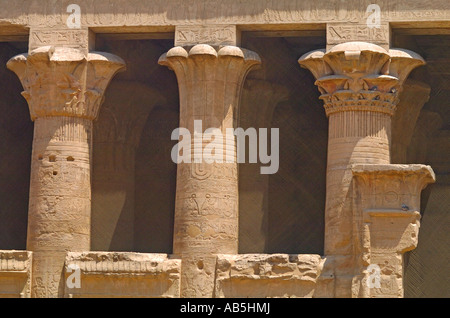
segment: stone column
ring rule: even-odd
[[[216,254],[238,254],[238,182],[235,139],[233,135],[226,142],[232,146],[228,153],[224,146],[224,140],[212,137],[213,143],[224,147],[223,163],[206,163],[204,159],[198,162],[182,163],[178,164],[174,235],[174,254],[182,258],[181,297],[213,297]],[[168,67],[175,72],[178,80],[180,95],[180,127],[187,128],[191,134],[191,151],[202,151],[210,142],[205,140],[196,143],[194,136],[199,136],[207,128],[218,128],[225,137],[227,128],[236,127],[239,100],[243,83],[247,74],[260,60],[256,53],[233,46],[225,46],[219,49],[205,44],[198,44],[187,50],[182,47],[174,47],[161,57],[159,63]],[[194,120],[202,120],[202,131],[194,131]],[[225,162],[225,155],[234,159]]]
[[[7,64],[8,68],[16,73],[20,79],[25,90],[22,94],[28,101],[32,121],[35,121],[31,171],[27,250],[33,251],[32,286],[31,297],[62,297],[64,290],[63,269],[65,256],[68,251],[88,251],[90,246],[91,186],[90,182],[92,135],[93,120],[97,117],[103,98],[104,91],[115,74],[124,67],[124,62],[116,56],[106,53],[93,53],[85,54],[77,49],[47,46],[33,50],[28,54],[23,54],[12,58]]]
[[[394,114],[403,83],[413,68],[424,64],[423,59],[412,51],[391,49],[389,52],[377,45],[363,42],[349,42],[334,46],[327,52],[319,50],[308,53],[300,58],[299,63],[304,67],[310,70],[317,79],[316,84],[322,94],[320,98],[324,101],[326,114],[329,118],[329,134],[327,176],[327,188],[325,218],[325,255],[336,255],[336,273],[335,290],[336,296],[351,296],[351,283],[353,278],[354,246],[353,242],[352,175],[351,166],[355,164],[390,164],[391,118]]]
[[[268,217],[269,209],[268,205],[269,175],[260,173],[260,164],[250,163],[247,162],[239,165],[240,222],[239,237],[240,253],[264,253],[267,247],[268,231]],[[280,102],[288,100],[289,96],[289,90],[282,86],[262,80],[248,79],[245,84],[242,96],[239,118],[239,126],[245,130],[249,128],[254,128],[258,131],[261,128],[270,129],[274,110]],[[245,152],[248,153],[248,145]]]
[[[148,116],[155,105],[163,103],[163,98],[157,91],[137,82],[123,81],[113,82],[107,94],[108,99],[103,106],[98,120],[94,125],[94,133],[92,193],[92,251],[132,251],[134,242],[135,176],[135,152],[139,144],[142,131],[147,121]]]

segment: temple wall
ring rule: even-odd
[[[450,118],[448,114],[450,49],[450,9],[446,1],[330,0],[303,1],[165,0],[79,0],[81,26],[72,29],[68,24],[70,0],[0,0],[0,160],[0,297],[437,297],[449,296],[445,270],[449,198]],[[173,163],[170,156],[175,141],[170,139],[172,131],[182,125],[192,132],[195,119],[203,119],[205,128],[280,128],[280,167],[275,175],[260,174],[261,163]],[[375,4],[380,7],[379,26],[369,26],[367,6]],[[371,285],[373,265],[379,270],[380,285]],[[236,157],[236,144],[226,154]],[[191,142],[192,150],[207,144]]]

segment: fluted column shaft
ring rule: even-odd
[[[240,94],[245,77],[252,67],[261,62],[255,53],[232,46],[226,46],[218,50],[208,45],[199,44],[187,51],[181,47],[174,47],[160,58],[160,64],[168,66],[176,73],[180,92],[180,127],[188,129],[192,137],[187,151],[192,153],[192,161],[179,163],[177,174],[177,185],[175,211],[174,240],[174,254],[183,258],[182,265],[181,297],[212,297],[214,283],[215,253],[236,254],[238,250],[238,182],[235,141],[232,135],[227,142],[231,147],[226,148],[224,139],[213,137],[214,133],[205,134],[206,139],[198,139],[206,129],[215,128],[225,137],[227,128],[235,128]],[[195,154],[214,144],[223,148],[222,160],[207,163],[204,158],[194,158]],[[202,120],[201,131],[193,125],[196,120]]]
[[[106,53],[91,53],[87,56],[77,49],[46,47],[42,47],[25,54],[14,57],[8,63],[8,67],[18,75],[25,90],[23,94],[28,102],[32,119],[35,123],[32,157],[27,245],[27,249],[33,252],[32,281],[32,297],[62,297],[64,292],[63,271],[65,256],[68,251],[85,251],[90,249],[91,186],[90,179],[92,136],[93,121],[97,116],[103,97],[103,93],[114,74],[125,65],[121,59]]]

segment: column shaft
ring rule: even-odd
[[[352,230],[351,182],[353,177],[350,165],[357,164],[389,164],[390,160],[389,147],[391,124],[391,116],[384,113],[361,111],[346,111],[331,114],[329,118],[329,131],[327,177],[326,187],[327,191],[325,217],[327,221],[325,228],[325,255],[331,255],[336,254],[341,255],[352,254],[351,244]]]
[[[65,257],[67,251],[84,251],[90,249],[90,202],[91,198],[90,169],[92,120],[73,117],[45,117],[36,119],[35,126],[32,159],[28,227],[27,250],[33,251],[32,290],[32,297],[62,296],[64,289],[64,284],[60,281]]]

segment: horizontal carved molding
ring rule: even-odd
[[[97,26],[150,25],[219,23],[242,24],[267,24],[335,22],[346,22],[355,23],[365,21],[370,13],[366,13],[368,3],[359,0],[337,1],[318,0],[314,1],[291,0],[275,1],[269,0],[249,1],[221,0],[153,0],[149,1],[133,0],[80,0],[76,2],[81,8],[82,15],[81,19],[82,25],[90,27]],[[67,1],[41,0],[27,0],[15,1],[1,0],[0,5],[0,19],[11,23],[35,26],[44,26],[53,27],[65,24],[68,17],[67,6],[71,3]],[[447,0],[431,0],[426,2],[419,0],[378,0],[370,2],[379,5],[381,10],[381,20],[386,21],[448,21],[449,11]]]

